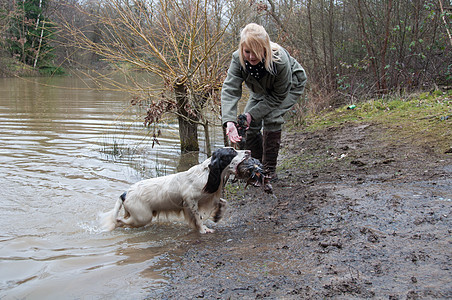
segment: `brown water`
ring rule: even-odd
[[[109,233],[101,232],[98,226],[98,213],[112,209],[117,197],[132,183],[144,178],[173,173],[178,167],[180,156],[176,124],[166,124],[163,128],[159,146],[152,147],[136,111],[128,109],[128,98],[126,94],[79,89],[84,87],[83,81],[75,78],[0,79],[0,183],[2,198],[0,225],[0,299],[73,299],[78,298],[141,299],[166,282],[163,274],[170,262],[168,253],[180,243],[192,236],[191,231],[185,226],[178,224],[158,224],[145,229],[119,230]],[[199,160],[206,158],[200,155]]]

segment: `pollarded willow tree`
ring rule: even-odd
[[[147,112],[144,122],[146,126],[152,126],[159,123],[166,113],[177,114],[182,152],[199,151],[197,125],[203,126],[206,137],[206,152],[211,153],[210,147],[207,112],[212,111],[219,116],[219,92],[225,73],[225,67],[230,58],[230,47],[226,46],[224,38],[235,10],[228,8],[222,1],[208,0],[185,1],[165,0],[114,0],[101,1],[96,9],[81,9],[89,22],[82,28],[75,26],[67,19],[63,26],[67,36],[66,43],[97,55],[112,64],[126,66],[130,69],[158,76],[161,80],[159,88],[146,82],[134,80],[131,75],[126,83],[110,81],[97,81],[99,85],[108,84],[131,94],[133,104],[147,105]]]

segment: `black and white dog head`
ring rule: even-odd
[[[224,147],[226,148],[221,148],[213,152],[209,166],[209,173],[208,180],[203,190],[208,193],[213,193],[217,191],[220,187],[221,182],[222,178],[226,177],[230,174],[236,174],[238,165],[244,160],[250,157],[250,150],[236,150],[231,147]]]

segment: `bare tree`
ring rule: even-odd
[[[101,2],[99,12],[95,13],[79,8],[92,23],[84,25],[95,32],[98,40],[91,38],[87,31],[66,21],[63,25],[68,37],[66,42],[81,49],[95,53],[110,63],[126,65],[134,70],[158,76],[161,81],[160,87],[147,81],[138,81],[129,75],[127,85],[111,81],[99,82],[101,86],[109,85],[129,92],[133,97],[133,104],[145,105],[148,109],[144,122],[146,126],[153,126],[158,123],[166,113],[175,114],[178,118],[182,152],[199,150],[197,126],[202,125],[206,135],[206,151],[210,153],[208,122],[206,111],[210,110],[218,114],[219,91],[225,74],[224,66],[230,58],[231,46],[224,43],[224,36],[236,11],[230,10],[226,4],[220,5],[214,0],[179,1],[169,0],[146,1],[142,0],[115,0]]]

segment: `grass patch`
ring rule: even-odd
[[[29,66],[11,58],[1,57],[0,60],[0,66],[3,70],[0,70],[0,75],[7,76],[20,76],[24,77],[39,76],[39,72],[30,66]]]
[[[305,153],[301,155],[289,157],[280,162],[277,167],[278,170],[284,170],[292,168],[298,168],[306,170],[318,170],[323,168],[331,164],[334,160],[334,159],[327,150],[320,152],[324,154],[316,156],[312,154]]]
[[[168,175],[164,164],[158,154],[158,152],[151,154],[149,148],[150,146],[143,141],[139,142],[134,142],[127,139],[125,135],[116,134],[104,135],[104,137],[100,144],[100,152],[105,161],[117,163],[124,163],[128,165],[133,169],[137,171],[141,178],[148,178]]]
[[[354,109],[349,109],[347,105],[336,110],[322,113],[307,117],[306,125],[298,129],[311,132],[331,127],[338,127],[350,122],[355,123],[367,123],[378,124],[382,126],[386,129],[385,134],[381,139],[390,140],[397,142],[407,142],[416,145],[434,145],[439,152],[449,149],[452,145],[451,125],[452,121],[452,106],[451,108],[452,91],[446,92],[436,91],[432,93],[423,93],[409,96],[405,98],[397,97],[389,97],[377,99],[373,99],[365,102],[358,103]]]

